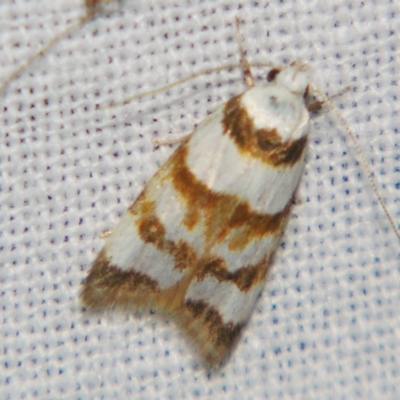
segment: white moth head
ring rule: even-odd
[[[275,81],[276,83],[285,87],[294,94],[303,96],[306,92],[309,84],[310,78],[310,69],[308,65],[300,61],[295,61],[287,67],[279,71],[280,70],[275,69],[271,70],[268,76],[268,81]]]
[[[281,143],[296,140],[307,135],[308,131],[309,113],[306,107],[305,100],[308,91],[309,79],[309,66],[297,60],[287,67],[282,69],[276,68],[269,71],[267,78],[268,83],[252,87],[244,93],[241,99],[241,103],[256,130],[274,131],[279,137]]]

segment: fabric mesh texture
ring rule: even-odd
[[[170,155],[174,146],[155,146],[151,140],[175,138],[188,133],[215,108],[245,88],[239,68],[203,76],[120,107],[102,109],[98,107],[169,83],[206,69],[239,62],[234,17],[240,16],[244,48],[250,62],[286,64],[300,58],[313,69],[313,84],[330,96],[350,86],[349,90],[332,101],[357,137],[366,160],[376,176],[377,187],[396,223],[400,224],[400,157],[398,64],[400,9],[395,0],[318,2],[318,1],[130,0],[108,5],[105,12],[61,40],[10,84],[0,99],[0,224],[0,281],[1,320],[0,399],[278,399],[395,399],[400,377],[400,244],[380,206],[343,126],[328,109],[313,117],[307,163],[289,221],[273,261],[265,289],[232,357],[223,369],[208,375],[173,323],[145,313],[141,316],[112,312],[89,315],[83,311],[78,298],[81,284],[104,241],[99,234],[112,228],[152,175]],[[0,3],[0,83],[58,33],[75,23],[86,12],[80,0],[7,0]],[[258,81],[265,79],[268,68],[253,68]]]

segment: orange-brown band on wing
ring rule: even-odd
[[[206,239],[210,238],[212,234],[219,230],[230,216],[235,207],[240,201],[238,196],[215,192],[204,183],[197,179],[195,175],[190,170],[187,165],[186,159],[188,155],[188,149],[186,144],[182,144],[175,152],[170,160],[171,166],[171,179],[174,187],[186,201],[187,205],[183,211],[185,212],[184,223],[188,230],[192,230],[198,223],[200,219],[203,219],[208,231],[206,234]]]
[[[295,140],[291,140],[283,143],[279,134],[275,129],[257,129],[254,127],[253,120],[248,114],[247,110],[241,106],[241,99],[242,95],[237,95],[227,102],[224,111],[224,116],[222,122],[224,134],[228,134],[234,141],[241,152],[261,160],[267,164],[277,167],[293,166],[301,157],[307,142],[307,137],[305,136]]]
[[[182,328],[193,342],[205,364],[211,367],[218,367],[228,356],[239,337],[244,324],[234,324],[232,323],[224,324],[220,313],[203,301],[193,301],[189,300],[184,303],[178,318]]]
[[[238,204],[220,236],[221,238],[229,237],[229,249],[232,251],[238,251],[242,250],[249,245],[250,242],[259,238],[265,237],[267,235],[274,235],[282,231],[288,217],[292,201],[290,200],[281,212],[275,214],[259,213],[252,211],[247,203],[242,203]]]
[[[171,179],[175,188],[186,201],[188,206],[183,208],[185,214],[184,223],[188,230],[193,229],[201,220],[204,226],[206,243],[216,244],[229,237],[229,248],[233,251],[239,251],[245,248],[251,241],[269,234],[275,234],[281,231],[285,223],[290,210],[291,201],[287,203],[281,212],[273,214],[260,213],[253,211],[248,203],[242,200],[238,196],[215,192],[206,185],[197,179],[187,166],[186,159],[188,152],[186,145],[182,145],[174,153],[171,160]]]
[[[188,243],[181,239],[180,239],[175,242],[166,238],[166,231],[162,221],[156,216],[156,206],[155,201],[147,200],[143,192],[129,210],[134,213],[139,217],[136,223],[137,229],[140,237],[144,243],[150,243],[161,251],[172,256],[175,262],[175,268],[181,271],[193,264],[196,259],[196,253]]]
[[[157,282],[146,275],[133,270],[124,271],[116,266],[111,265],[107,257],[104,248],[98,256],[93,265],[85,281],[81,295],[82,303],[89,308],[98,309],[129,306],[131,303],[138,307],[146,307],[152,304],[153,297],[157,294],[159,290]]]
[[[170,164],[170,178],[174,186],[187,202],[187,206],[181,208],[186,215],[185,219],[195,223],[201,220],[203,226],[209,234],[204,235],[207,237],[206,243],[218,244],[226,240],[229,250],[233,252],[239,252],[244,249],[254,240],[270,235],[276,236],[282,230],[287,218],[290,208],[290,201],[279,214],[263,214],[252,211],[247,203],[241,201],[235,196],[214,192],[196,178],[186,165],[187,147],[182,145],[172,157]],[[203,255],[196,255],[195,251],[190,244],[180,239],[175,242],[166,238],[166,229],[156,214],[156,203],[148,198],[144,191],[129,210],[137,217],[136,225],[140,238],[146,243],[151,243],[159,250],[175,258],[175,268],[182,271],[188,268],[196,267],[191,276],[200,280],[206,275],[212,275],[220,281],[230,281],[243,291],[249,290],[252,286],[265,278],[267,267],[272,251],[266,253],[262,260],[255,265],[244,266],[233,273],[227,270],[225,261],[218,257],[206,260],[201,259]]]
[[[227,269],[225,260],[221,258],[217,258],[208,261],[198,268],[200,269],[195,276],[196,279],[201,280],[207,276],[211,276],[222,282],[230,282],[236,285],[238,289],[244,292],[249,290],[257,283],[263,281],[266,275],[268,263],[270,256],[269,254],[266,258],[256,265],[245,266],[236,270],[237,271],[232,272]]]

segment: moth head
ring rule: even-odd
[[[274,68],[269,71],[267,78],[267,82],[275,82],[287,88],[292,93],[297,95],[306,96],[308,91],[310,69],[308,65],[300,61],[295,61],[287,67],[281,69],[279,68]]]

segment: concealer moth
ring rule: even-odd
[[[273,67],[268,73],[265,84],[255,85],[248,63],[239,45],[243,72],[247,88],[243,93],[234,97],[211,113],[176,150],[150,180],[109,237],[93,264],[84,283],[81,295],[82,304],[89,309],[108,309],[116,307],[131,310],[154,309],[174,320],[192,343],[207,368],[218,368],[227,359],[250,315],[263,288],[270,260],[280,240],[304,166],[310,123],[310,112],[315,111],[321,106],[321,102],[310,101],[310,68],[304,62],[296,61],[285,67]]]

